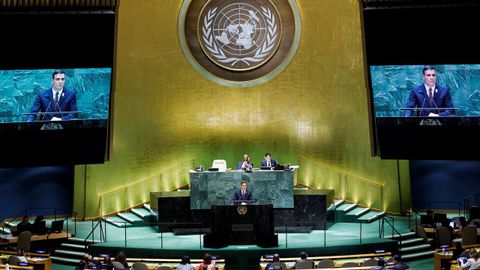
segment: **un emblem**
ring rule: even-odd
[[[278,0],[274,2],[270,0],[184,0],[179,19],[179,35],[183,51],[192,65],[207,78],[225,85],[241,87],[255,85],[269,80],[282,71],[293,57],[297,49],[300,36],[300,21],[295,0]]]
[[[205,9],[204,12],[200,17],[198,28],[201,33],[198,34],[203,52],[216,64],[224,68],[239,71],[253,69],[264,64],[275,52],[280,42],[281,23],[278,13],[273,5],[255,5],[239,2]]]

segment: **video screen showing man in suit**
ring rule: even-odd
[[[52,87],[45,90],[37,95],[31,108],[30,113],[27,117],[26,121],[53,121],[70,120],[77,117],[77,100],[75,92],[65,87],[66,76],[64,71],[60,70],[55,70],[52,75]]]
[[[449,89],[446,87],[436,84],[436,71],[434,67],[428,66],[423,68],[423,77],[424,83],[420,85],[415,86],[410,92],[406,106],[408,108],[418,108],[415,110],[405,110],[404,115],[408,117],[413,116],[435,117],[442,116],[450,116],[454,115],[453,104]]]
[[[251,204],[253,203],[253,199],[252,192],[251,192],[248,190],[247,189],[248,185],[246,181],[242,181],[241,183],[240,190],[237,190],[234,195],[233,199],[233,203],[236,204],[240,204],[244,205],[247,204]]]

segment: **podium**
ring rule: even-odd
[[[240,245],[256,244],[261,247],[278,247],[278,236],[274,234],[273,209],[273,205],[269,204],[267,205],[215,205],[211,207],[211,233],[204,236],[204,247],[215,248],[225,247],[231,244]]]

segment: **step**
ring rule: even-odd
[[[144,220],[149,217],[151,216],[151,215],[150,211],[144,208],[132,208],[131,211],[133,213]]]
[[[143,218],[141,218],[135,214],[133,213],[128,212],[126,213],[117,213],[117,216],[127,221],[132,224],[136,224],[140,223],[143,224],[144,222]]]
[[[422,238],[411,238],[413,239],[409,239],[401,240],[401,246],[407,246],[415,244],[422,244],[426,241]]]
[[[151,205],[149,204],[144,204],[143,207],[144,208],[150,212],[151,212]]]
[[[88,243],[87,245],[87,246],[86,246],[82,244],[63,243],[61,243],[61,247],[69,248],[72,249],[81,250],[85,250],[86,248],[87,247],[88,249]]]
[[[335,208],[337,208],[341,205],[345,203],[345,200],[341,199],[343,200],[335,200],[335,204],[334,202]]]
[[[90,244],[99,243],[102,241],[97,240],[93,241],[90,239],[86,241],[85,240],[85,239],[74,237],[70,237],[69,239],[68,237],[68,242],[72,242],[82,244],[86,243],[87,245]]]
[[[406,233],[401,233],[400,235],[396,234],[395,233],[393,239],[404,239],[417,236],[415,232],[408,232]],[[385,235],[384,238],[386,238],[391,239],[392,237],[391,233],[390,235]],[[387,229],[387,226],[385,226],[385,231],[391,231],[391,229]]]
[[[359,220],[363,221],[372,222],[379,219],[385,215],[385,212],[381,212],[371,211],[367,213],[359,218]]]
[[[357,207],[356,208],[350,211],[346,214],[348,216],[352,216],[359,217],[365,214],[369,211],[371,210],[369,208]]]
[[[423,257],[433,257],[435,253],[435,251],[433,250],[430,250],[421,252],[413,253],[402,255],[402,259],[405,260],[412,260],[417,259]]]
[[[380,219],[386,215],[386,213],[385,212],[382,212],[378,213],[378,214],[374,216],[369,218],[368,221],[369,222],[373,222]]]
[[[79,257],[83,257],[85,254],[85,252],[73,251],[60,249],[56,249],[54,253],[56,255],[65,255]]]
[[[341,205],[335,210],[346,213],[352,210],[356,207],[356,204],[351,204],[345,203]]]
[[[105,220],[106,222],[111,224],[117,227],[121,228],[128,227],[132,227],[132,224],[123,219],[119,217],[113,216],[115,217],[109,217],[105,218]]]
[[[11,234],[11,232],[10,228],[6,227],[1,227],[0,229],[0,233],[5,234]]]
[[[21,219],[18,219],[14,221],[5,221],[5,227],[10,228],[16,226],[17,226],[17,224],[21,222]]]
[[[50,256],[53,262],[58,262],[64,264],[73,264],[77,265],[78,264],[80,260],[78,259],[66,258],[59,256]]]
[[[428,244],[419,244],[421,245],[416,245],[412,246],[399,248],[399,252],[402,253],[406,253],[416,251],[428,249],[431,249],[431,246]]]

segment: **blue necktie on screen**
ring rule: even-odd
[[[429,94],[429,107],[432,108],[434,104],[433,103],[433,91],[431,87],[429,90],[428,96]]]
[[[59,92],[56,92],[55,96],[55,100],[54,101],[56,105],[58,104],[59,100]]]

